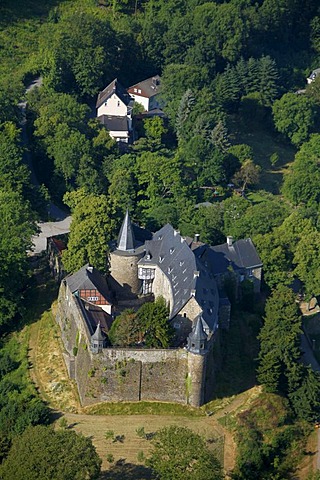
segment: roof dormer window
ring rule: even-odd
[[[162,263],[164,259],[164,257],[163,256],[159,256],[159,263]]]
[[[170,248],[170,254],[174,254],[173,253],[175,249],[174,248]]]

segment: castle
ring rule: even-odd
[[[214,384],[214,375],[219,363],[218,347],[219,341],[219,328],[229,328],[230,303],[223,291],[223,279],[231,272],[240,283],[245,277],[252,280],[255,292],[260,290],[262,264],[250,239],[233,242],[229,236],[226,244],[212,247],[200,242],[198,235],[194,238],[183,238],[169,223],[152,235],[132,224],[127,211],[122,225],[117,242],[110,254],[110,274],[106,280],[94,267],[87,265],[63,280],[60,288],[57,315],[65,351],[64,356],[70,377],[76,380],[82,405],[104,401],[168,401],[200,406],[209,398]],[[174,347],[166,349],[149,349],[140,344],[130,348],[118,348],[108,345],[108,332],[115,316],[123,308],[136,305],[148,299],[164,297],[169,308],[169,320],[175,332]]]

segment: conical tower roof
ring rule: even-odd
[[[99,322],[96,329],[95,333],[92,335],[91,339],[93,340],[100,341],[98,342],[104,341],[104,337],[101,330],[100,322]]]
[[[117,243],[117,248],[118,250],[131,252],[134,251],[135,247],[135,239],[132,226],[131,221],[129,214],[129,212],[127,209],[125,216],[125,217],[120,230]]]
[[[197,341],[201,342],[202,341],[207,340],[207,335],[204,330],[202,320],[200,315],[199,315],[196,321],[196,324],[194,329],[190,334],[189,336],[192,341]]]

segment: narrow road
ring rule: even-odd
[[[54,204],[50,202],[48,210],[49,217],[53,218],[57,221],[51,222],[39,223],[38,225],[40,229],[40,234],[31,238],[34,245],[32,253],[36,254],[40,253],[44,250],[46,250],[47,242],[47,238],[51,236],[67,233],[70,231],[71,216]],[[29,149],[29,141],[27,131],[27,120],[26,115],[27,101],[23,100],[18,105],[21,112],[21,119],[20,123],[21,129],[21,137],[22,143],[25,148],[23,155],[23,160],[30,170],[31,180],[34,186],[39,186],[39,182],[37,178],[32,159],[32,156]],[[36,77],[27,87],[24,94],[26,95],[35,88],[40,88],[43,82],[42,77]]]
[[[303,353],[302,358],[303,363],[306,365],[310,365],[314,371],[316,371],[320,372],[320,366],[313,353],[313,351],[309,342],[305,334],[301,334],[301,349]]]

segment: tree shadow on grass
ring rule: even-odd
[[[152,474],[151,469],[145,466],[128,463],[122,460],[120,460],[108,470],[101,473],[100,480],[151,480],[155,478]]]

